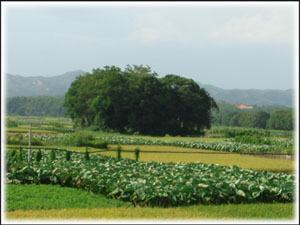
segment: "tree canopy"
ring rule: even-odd
[[[171,135],[182,135],[203,134],[204,128],[210,128],[212,119],[211,112],[213,109],[217,109],[217,105],[213,98],[211,98],[205,89],[199,87],[198,84],[191,79],[184,78],[177,75],[168,75],[159,79],[157,73],[153,72],[149,66],[128,65],[123,72],[120,68],[113,66],[106,66],[101,69],[94,69],[93,72],[77,78],[71,85],[65,96],[65,106],[68,114],[77,125],[83,127],[93,125],[104,131],[108,131],[145,134],[158,135],[170,134]]]
[[[17,97],[13,97],[7,98],[6,106],[7,106],[7,115],[29,116],[44,116],[61,117],[65,115],[65,109],[63,106],[64,100],[64,96],[15,96]]]

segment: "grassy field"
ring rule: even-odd
[[[294,216],[294,203],[254,204],[240,204],[218,205],[197,205],[185,207],[163,208],[153,207],[155,208],[148,207],[134,208],[131,204],[113,199],[108,199],[98,195],[74,188],[62,187],[55,185],[6,185],[6,218],[9,219],[176,219],[246,219],[292,219]]]
[[[16,128],[7,128],[6,131],[8,133],[21,133],[28,134],[29,132],[29,128],[24,128],[18,127]],[[47,130],[42,130],[37,128],[33,128],[32,130],[32,134],[55,134],[59,133],[57,131]]]
[[[130,203],[112,199],[108,199],[103,196],[88,192],[81,189],[72,188],[68,187],[62,187],[58,185],[34,185],[36,184],[20,185],[10,184],[6,186],[6,211],[25,210],[57,209],[64,209],[89,208],[87,209],[95,208],[128,207],[133,207]]]
[[[242,168],[252,169],[262,171],[285,172],[292,172],[294,169],[294,162],[290,160],[282,160],[256,157],[237,154],[232,153],[218,154],[199,154],[199,152],[208,153],[216,153],[215,151],[203,150],[199,150],[176,147],[166,146],[143,146],[123,145],[122,148],[123,152],[121,153],[123,157],[134,159],[134,152],[124,152],[127,150],[133,150],[137,147],[142,151],[161,151],[184,152],[195,152],[194,154],[188,153],[152,153],[148,153],[140,152],[140,161],[150,161],[173,162],[197,162],[217,164],[226,166],[235,165]],[[100,154],[109,155],[115,157],[117,152],[105,152]],[[116,146],[109,146],[112,148],[116,148]]]
[[[258,220],[264,219],[265,220],[276,220],[278,223],[278,219],[287,220],[292,220],[294,216],[293,203],[288,203],[284,204],[262,204],[228,205],[220,205],[216,206],[212,205],[206,205],[171,208],[123,208],[105,208],[83,209],[71,209],[49,210],[18,210],[6,213],[6,219],[30,219],[28,220],[36,219],[59,220],[61,219],[66,220],[77,219],[75,221],[89,219],[117,219],[136,220],[140,219],[161,220],[176,220],[178,223],[178,219],[187,220],[197,219],[202,221],[206,219],[215,220],[222,222],[226,219],[231,221],[234,219],[245,221]]]

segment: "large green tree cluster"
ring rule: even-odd
[[[93,70],[93,72],[77,78],[71,85],[65,96],[65,106],[68,114],[76,124],[82,127],[89,126],[95,126],[104,131],[108,131],[160,135],[168,134],[171,135],[185,135],[202,134],[205,128],[210,128],[212,118],[211,111],[218,108],[215,102],[204,89],[199,87],[193,80],[170,74],[161,78],[147,66],[128,65],[123,71],[119,68],[114,66],[107,66]]]
[[[289,130],[293,130],[294,126],[294,116],[292,110],[276,110],[269,113],[260,108],[257,110],[253,110],[243,111],[238,109],[234,109],[227,111],[220,109],[221,113],[214,113],[214,118],[212,123],[215,125],[221,125],[239,127],[247,127],[267,129]]]
[[[64,96],[16,96],[18,97],[13,97],[7,98],[7,104],[6,102],[7,110],[7,114],[9,115],[28,116],[44,116],[61,117],[65,115],[65,109],[63,106],[64,100]]]

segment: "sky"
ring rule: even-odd
[[[295,46],[299,36],[297,22],[299,18],[298,3],[233,3],[213,2],[212,4],[199,2],[181,3],[172,2],[158,3],[122,3],[118,2],[108,3],[95,2],[91,3],[52,3],[48,2],[28,3],[16,2],[2,4],[3,16],[1,28],[4,48],[4,64],[6,73],[24,76],[54,76],[75,70],[82,70],[89,72],[96,68],[114,65],[124,69],[126,65],[147,65],[161,77],[170,74],[174,74],[193,79],[198,82],[212,85],[226,89],[278,89],[282,90],[294,88],[297,50]]]

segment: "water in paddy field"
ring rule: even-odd
[[[295,159],[295,155],[294,154],[292,155],[277,155],[273,154],[275,155],[260,154],[254,155],[254,154],[250,156],[259,157],[270,158],[274,159],[287,160],[293,160]]]

